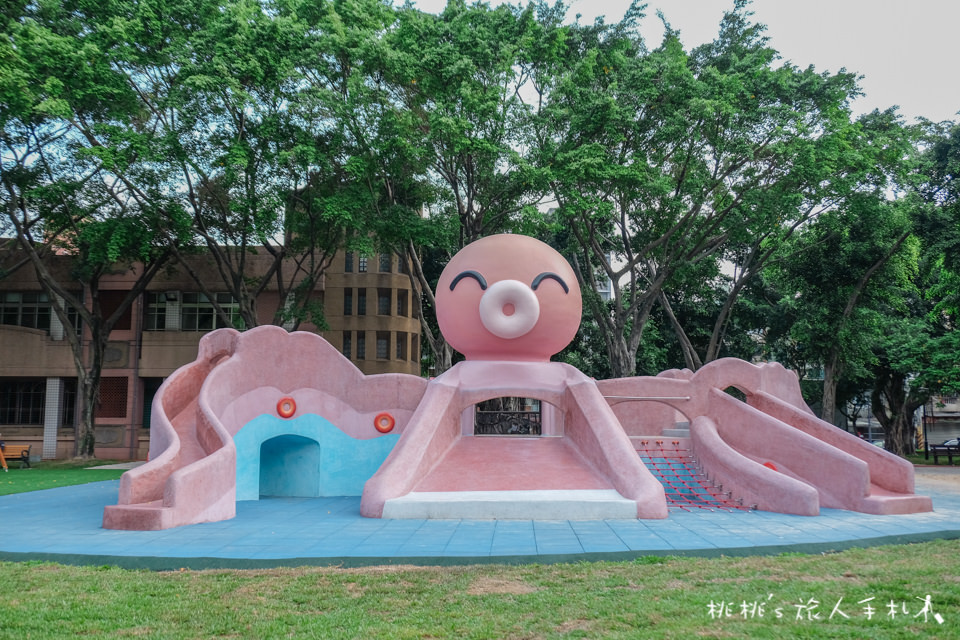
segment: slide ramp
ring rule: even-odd
[[[689,422],[691,449],[704,473],[748,507],[784,513],[817,516],[822,506],[874,514],[916,513],[933,510],[929,497],[915,495],[912,464],[817,418],[803,402],[796,375],[775,363],[757,365],[734,359],[723,359],[708,364],[697,372],[673,370],[656,377],[624,378],[597,383],[634,443],[660,437],[677,423]],[[745,403],[724,391],[733,386],[746,396]]]
[[[364,470],[378,465],[405,428],[426,389],[427,381],[417,376],[401,374],[365,375],[323,338],[310,332],[289,332],[275,326],[262,326],[242,333],[226,328],[209,333],[200,341],[198,359],[174,372],[161,386],[154,399],[149,462],[122,475],[118,503],[104,508],[103,527],[115,529],[152,530],[234,518],[237,499],[258,500],[265,487],[268,495],[340,495],[365,481]],[[385,419],[391,426],[385,433],[376,425]],[[308,452],[317,456],[318,464],[302,458]],[[289,462],[296,469],[288,472],[285,465]]]
[[[161,386],[154,398],[151,429],[150,460],[145,464],[124,474],[121,479],[118,503],[104,508],[103,528],[131,530],[158,530],[195,522],[223,520],[235,516],[235,492],[225,478],[235,466],[236,455],[231,436],[219,423],[203,410],[199,392],[207,378],[216,367],[229,360],[236,346],[238,331],[224,330],[208,334],[201,339],[197,360],[173,373]]]

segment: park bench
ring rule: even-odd
[[[0,458],[4,471],[7,471],[8,467],[7,461],[19,460],[21,469],[25,466],[30,469],[30,461],[29,457],[30,451],[32,445],[15,445],[5,444],[0,454]]]
[[[960,456],[960,446],[956,445],[947,445],[940,444],[936,445],[929,445],[929,452],[933,454],[935,464],[939,464],[938,460],[938,456],[946,455],[948,459],[949,464],[953,464],[952,456],[956,455]]]

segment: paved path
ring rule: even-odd
[[[817,518],[760,512],[672,511],[666,520],[552,521],[395,520],[367,519],[359,516],[359,498],[286,498],[239,502],[237,517],[229,521],[186,526],[162,531],[117,531],[101,529],[103,506],[116,503],[119,480],[0,497],[0,560],[46,559],[73,564],[109,564],[156,569],[314,565],[513,563],[635,558],[646,555],[756,555],[790,551],[817,552],[871,545],[912,542],[940,538],[960,538],[960,468],[949,471],[936,469],[917,471],[917,492],[932,496],[935,512],[925,514],[877,516],[825,508]]]

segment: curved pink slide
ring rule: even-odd
[[[268,435],[304,432],[297,419],[321,415],[354,442],[387,436],[376,428],[375,418],[387,411],[395,421],[389,437],[401,434],[425,390],[427,381],[415,376],[396,374],[365,376],[322,337],[306,332],[289,333],[278,327],[264,326],[241,333],[228,328],[215,331],[203,337],[196,361],[177,370],[165,381],[154,398],[149,462],[122,475],[118,503],[104,508],[104,528],[145,530],[162,529],[192,523],[223,520],[234,517],[237,497],[238,453],[234,437],[260,416],[268,416],[278,428]],[[241,460],[252,455],[258,465],[260,450],[239,452]],[[290,416],[279,413],[293,408]]]
[[[914,495],[914,470],[910,463],[815,417],[803,401],[796,375],[775,362],[757,365],[734,359],[720,359],[695,372],[671,370],[658,376],[599,381],[598,385],[629,434],[637,438],[661,438],[664,424],[689,423],[691,449],[707,475],[750,505],[762,510],[816,516],[822,506],[875,514],[913,513],[933,510],[930,497]],[[746,394],[746,403],[723,391],[731,386]]]

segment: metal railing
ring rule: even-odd
[[[475,414],[475,426],[474,431],[475,435],[541,435],[541,411],[515,411],[505,410],[487,411],[476,409]]]

